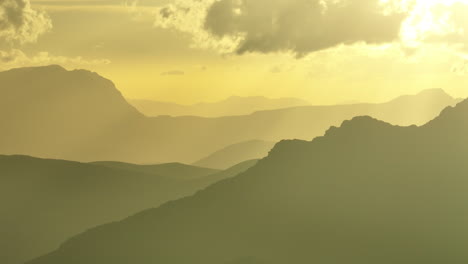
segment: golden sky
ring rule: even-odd
[[[353,101],[381,102],[402,94],[416,93],[423,89],[440,88],[457,97],[468,97],[468,0],[150,0],[130,1],[108,0],[4,0],[0,4],[0,69],[51,64],[59,64],[69,69],[82,68],[93,70],[112,80],[126,97],[178,102],[183,104],[220,100],[230,96],[300,97],[316,104],[330,104]]]

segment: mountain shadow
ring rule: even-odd
[[[224,171],[213,170],[178,164],[169,164],[141,166],[130,164],[118,164],[112,163],[88,164],[58,160],[46,160],[23,156],[0,156],[0,264],[19,264],[53,250],[69,237],[101,224],[119,220],[144,209],[156,207],[165,202],[190,195],[217,181],[231,177],[253,166],[256,162],[246,162]]]
[[[192,165],[203,167],[213,168],[220,169],[224,169],[239,163],[244,160],[260,159],[267,156],[269,151],[272,149],[275,144],[274,142],[270,142],[258,140],[253,140],[249,141],[243,142],[228,146],[222,149],[217,151],[210,155],[194,163]]]
[[[230,145],[255,139],[266,141],[275,142],[285,139],[300,139],[309,140],[324,133],[329,127],[338,125],[344,120],[360,115],[368,115],[400,125],[422,124],[433,118],[444,108],[458,101],[439,90],[429,90],[413,96],[406,96],[384,104],[368,104],[325,106],[310,106],[257,112],[250,115],[213,118],[191,117],[173,117],[163,116],[151,118],[145,116],[129,105],[111,82],[95,73],[82,70],[68,71],[58,66],[14,69],[0,73],[0,154],[19,154],[56,159],[75,160],[85,162],[106,160],[144,164],[179,162],[190,164]],[[245,160],[256,157],[246,157],[241,160]]]
[[[70,239],[56,251],[28,263],[31,264],[119,264],[136,263],[195,264],[262,263],[279,264],[290,263],[403,264],[426,263],[468,263],[468,233],[466,227],[468,212],[466,201],[468,197],[468,166],[465,159],[468,155],[468,100],[453,108],[448,108],[436,119],[423,126],[399,127],[367,117],[358,117],[343,123],[340,128],[330,128],[326,135],[309,142],[297,140],[279,142],[265,159],[238,176],[215,184],[193,196],[165,204],[159,208],[142,212],[123,221],[101,226]]]

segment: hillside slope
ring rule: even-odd
[[[270,142],[258,140],[249,141],[243,142],[228,146],[194,163],[192,165],[203,167],[213,168],[220,169],[224,169],[239,163],[244,160],[259,159],[266,157],[275,144],[274,142]]]
[[[235,175],[253,165],[253,163],[242,164],[224,171],[219,171],[184,165],[184,171],[179,170],[182,165],[175,167],[171,164],[167,165],[142,166],[126,164],[133,169],[110,168],[106,165],[88,164],[58,160],[46,160],[23,156],[0,156],[0,216],[0,264],[18,264],[55,249],[61,243],[71,236],[92,227],[121,219],[144,209],[156,207],[165,202],[193,194],[215,182]]]
[[[344,122],[340,128],[331,128],[324,137],[315,138],[312,142],[298,141],[284,141],[276,145],[269,156],[239,176],[220,182],[193,196],[165,204],[159,208],[145,211],[123,221],[99,227],[72,238],[56,251],[35,260],[28,264],[116,264],[137,263],[141,264],[160,263],[173,264],[284,263],[403,264],[426,263],[464,263],[468,262],[466,223],[468,219],[468,210],[465,202],[468,198],[468,166],[465,159],[468,155],[468,100],[455,107],[444,110],[440,117],[422,127],[398,127],[367,117],[360,117]]]

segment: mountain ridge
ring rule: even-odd
[[[141,212],[121,222],[105,225],[72,238],[56,251],[28,263],[31,264],[53,264],[66,263],[75,264],[112,263],[117,264],[135,262],[142,264],[162,262],[170,264],[201,263],[229,263],[248,259],[255,263],[357,263],[372,264],[403,263],[464,263],[468,258],[463,246],[468,240],[468,235],[464,228],[468,213],[463,201],[468,197],[468,168],[464,159],[468,153],[468,125],[460,118],[468,116],[468,99],[437,117],[431,125],[403,127],[397,126],[368,117],[357,117],[345,122],[338,128],[331,128],[325,135],[308,142],[297,140],[285,140],[277,144],[266,158],[238,176],[216,183],[192,196],[165,204],[158,208]]]
[[[218,169],[226,168],[237,164],[243,160],[260,159],[266,156],[271,149],[275,144],[274,142],[271,142],[259,140],[251,140],[249,141],[241,142],[226,147],[215,152],[204,158],[197,161],[193,165]]]
[[[261,110],[268,110],[292,107],[295,106],[308,105],[309,103],[305,100],[294,98],[269,98],[262,96],[251,96],[247,97],[235,96],[232,96],[220,101],[209,103],[202,102],[189,105],[183,105],[175,103],[140,99],[132,99],[128,101],[141,112],[150,117],[165,116],[183,117],[184,116],[197,116],[209,118],[215,118],[225,116],[235,116],[248,115]]]
[[[19,264],[55,249],[68,237],[104,223],[120,220],[144,209],[156,207],[165,202],[190,195],[214,182],[231,177],[254,165],[254,162],[246,162],[223,171],[204,169],[186,165],[182,171],[178,168],[162,166],[135,168],[139,165],[131,165],[132,169],[111,167],[107,164],[93,164],[62,160],[44,159],[21,155],[0,155],[0,234],[0,264]]]
[[[411,96],[411,100],[401,103],[346,105],[334,106],[309,106],[257,112],[244,116],[231,116],[216,118],[190,117],[146,117],[130,105],[116,88],[112,82],[86,70],[68,71],[58,66],[46,67],[19,69],[0,73],[0,124],[2,128],[0,140],[0,154],[21,154],[39,157],[81,161],[88,162],[106,160],[140,164],[151,164],[177,162],[188,164],[195,162],[233,144],[254,139],[275,142],[285,139],[298,139],[309,140],[324,133],[329,127],[338,125],[344,120],[361,115],[368,115],[398,125],[424,124],[438,114],[446,105],[453,105],[459,100],[439,95]]]

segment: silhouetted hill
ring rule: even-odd
[[[71,236],[97,225],[121,219],[144,209],[156,207],[165,202],[189,195],[215,182],[235,175],[254,165],[254,162],[240,164],[225,171],[219,171],[184,165],[171,164],[167,165],[143,166],[128,164],[89,164],[58,160],[46,160],[23,156],[0,156],[0,264],[18,264],[53,250],[61,243]]]
[[[243,172],[257,164],[259,160],[258,159],[255,159],[251,160],[247,160],[219,172],[202,178],[201,180],[210,182],[211,183],[216,182],[222,179],[225,179],[230,178],[239,174]]]
[[[220,170],[210,168],[206,168],[198,166],[194,166],[178,163],[172,163],[152,165],[140,165],[118,162],[94,162],[91,164],[95,164],[108,167],[122,170],[126,170],[139,172],[160,175],[165,175],[163,176],[179,179],[194,179],[205,176],[220,172]],[[237,164],[241,162],[235,163]],[[225,169],[229,167],[223,168]]]
[[[121,128],[124,123],[132,123],[145,117],[127,103],[121,94],[114,86],[112,82],[99,76],[95,73],[83,70],[68,71],[56,65],[44,67],[21,68],[0,72],[0,121],[2,128],[0,140],[1,154],[26,154],[37,156],[63,158],[85,155],[90,146],[95,145],[97,153],[109,148],[109,142],[105,142],[105,137],[123,132]]]
[[[0,73],[0,154],[21,154],[39,157],[82,161],[84,162],[106,160],[142,164],[150,164],[176,162],[191,164],[227,146],[254,139],[275,142],[285,139],[304,139],[309,140],[324,133],[329,127],[338,125],[344,120],[361,115],[368,115],[400,125],[423,124],[437,115],[445,106],[455,104],[458,100],[450,97],[440,90],[435,90],[401,98],[385,104],[368,104],[325,106],[309,106],[257,112],[250,115],[213,118],[191,117],[170,117],[164,116],[149,118],[142,115],[127,103],[111,82],[94,73],[82,70],[68,71],[58,66],[16,69]]]
[[[424,126],[398,127],[367,117],[358,117],[343,123],[340,128],[332,128],[323,136],[308,142],[298,140],[279,142],[267,157],[239,176],[215,184],[191,197],[168,203],[157,209],[147,210],[125,220],[96,228],[71,239],[54,252],[33,261],[28,264],[89,264],[160,263],[171,264],[268,263],[272,264],[295,263],[405,264],[424,263],[468,263],[466,223],[468,219],[468,209],[465,202],[468,198],[468,166],[465,160],[468,155],[468,100],[453,108],[447,109],[435,120]]]
[[[216,152],[194,163],[194,165],[204,167],[215,168],[220,169],[224,169],[239,163],[244,160],[256,159],[260,159],[267,156],[269,151],[272,149],[275,144],[274,142],[270,142],[258,140],[252,140],[231,145]]]
[[[216,117],[242,115],[248,115],[257,111],[278,109],[309,105],[310,103],[304,100],[293,98],[284,98],[272,99],[260,96],[254,97],[244,97],[232,96],[222,101],[211,103],[200,103],[192,105],[181,105],[173,103],[153,101],[149,100],[130,100],[129,102],[139,110],[139,111],[148,116],[159,116],[163,115],[176,116],[189,116]]]
[[[409,126],[414,124],[418,125],[422,125],[429,121],[438,115],[442,110],[448,106],[453,106],[462,101],[462,99],[456,99],[447,94],[443,89],[429,89],[423,91],[416,95],[407,95],[401,96],[387,103],[380,104],[379,109],[376,109],[368,114],[369,115],[376,118],[393,124]],[[412,111],[407,110],[412,108]]]

